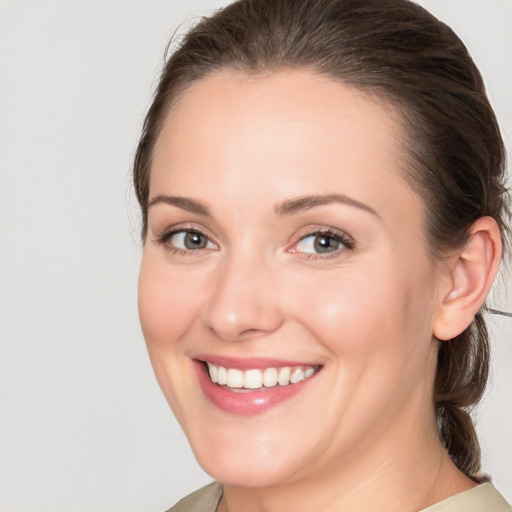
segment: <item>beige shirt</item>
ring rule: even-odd
[[[419,512],[512,512],[512,508],[490,482],[486,482],[479,485],[472,489],[453,496]],[[219,503],[223,493],[221,484],[214,482],[213,483],[194,492],[183,499],[166,512],[216,512]]]

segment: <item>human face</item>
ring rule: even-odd
[[[433,426],[432,393],[436,349],[431,336],[437,301],[437,273],[425,241],[422,202],[401,177],[400,127],[386,106],[352,88],[305,70],[255,77],[225,70],[191,85],[168,116],[155,148],[151,173],[148,230],[140,271],[139,304],[141,323],[156,376],[202,467],[218,480],[231,485],[266,486],[327,474],[377,453],[397,457],[396,441],[406,432],[421,435]],[[205,364],[210,362],[214,374],[228,369],[228,386],[212,383]],[[288,384],[286,366],[302,381]],[[242,381],[253,389],[238,389]],[[281,375],[283,384],[271,385]]]

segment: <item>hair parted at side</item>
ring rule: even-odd
[[[479,217],[489,216],[495,219],[505,239],[510,218],[505,173],[505,150],[494,113],[487,98],[482,78],[464,45],[451,29],[419,6],[406,0],[239,0],[200,22],[188,32],[166,63],[144,124],[134,163],[135,190],[142,212],[142,237],[146,236],[152,154],[167,113],[190,85],[218,69],[233,69],[249,74],[266,73],[281,69],[308,68],[381,98],[393,106],[403,124],[405,159],[401,164],[410,185],[423,199],[426,206],[426,230],[433,257],[440,257],[450,249],[464,246],[471,226]],[[452,341],[440,343],[434,393],[434,405],[441,439],[456,465],[471,478],[480,470],[480,453],[478,441],[469,411],[483,397],[489,370],[489,340],[484,318],[479,312],[470,326]]]

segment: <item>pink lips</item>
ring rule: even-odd
[[[215,364],[229,368],[234,368],[242,370],[248,370],[256,368],[278,367],[291,366],[289,367],[305,365],[306,367],[309,363],[271,358],[238,358],[206,354],[206,355],[201,354],[193,357],[200,361],[208,361]]]
[[[261,413],[291,398],[301,392],[311,382],[312,377],[296,383],[284,386],[277,385],[273,387],[250,390],[240,390],[234,391],[226,387],[213,383],[208,374],[203,361],[207,361],[222,366],[244,370],[273,367],[296,366],[304,365],[304,363],[263,358],[231,358],[212,356],[199,356],[194,362],[201,387],[206,397],[217,407],[225,412],[237,415],[248,416]]]

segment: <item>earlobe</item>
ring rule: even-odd
[[[484,303],[489,292],[500,263],[502,254],[502,247],[500,230],[495,220],[490,217],[482,217],[475,222],[471,228],[467,244],[450,258],[448,273],[448,286],[443,290],[434,325],[434,335],[437,339],[446,340],[456,337],[468,327]]]

